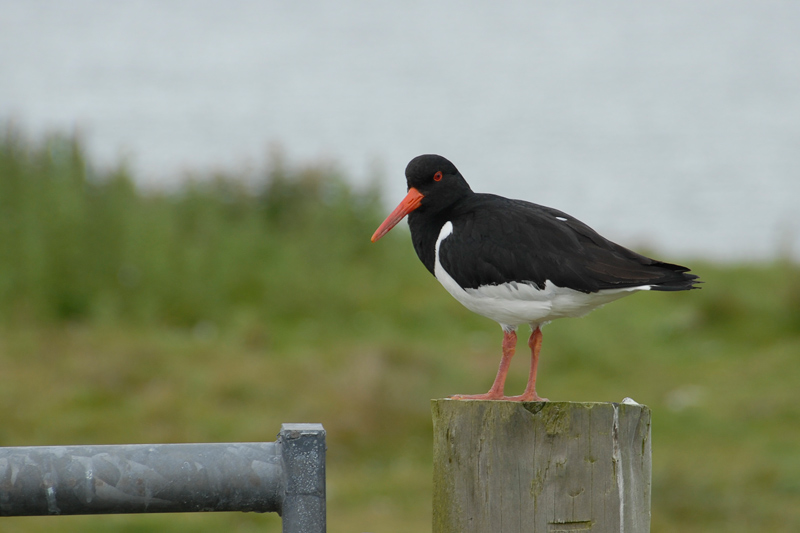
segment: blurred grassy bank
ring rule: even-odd
[[[499,363],[500,331],[496,324],[468,312],[446,294],[418,262],[405,232],[396,230],[375,245],[368,239],[384,215],[377,190],[356,191],[332,168],[294,166],[275,158],[261,174],[245,181],[233,176],[210,176],[167,193],[136,190],[126,169],[94,171],[76,139],[57,136],[35,143],[8,129],[0,142],[0,445],[273,440],[282,421],[323,422],[329,434],[329,527],[331,531],[405,532],[430,530],[431,450],[429,398],[487,390]],[[578,320],[556,322],[546,328],[540,375],[540,393],[554,400],[617,401],[628,395],[653,408],[653,532],[800,531],[800,269],[796,264],[718,265],[690,262],[706,282],[701,292],[636,295]],[[228,513],[213,515],[132,516],[0,519],[1,531],[280,531],[280,520],[271,515]],[[524,355],[513,366],[508,390],[521,392],[527,375]]]

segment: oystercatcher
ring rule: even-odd
[[[454,164],[440,155],[421,155],[411,160],[406,169],[408,194],[373,234],[371,241],[376,242],[407,215],[414,249],[424,265],[456,300],[472,311],[498,322],[503,329],[502,358],[494,383],[486,394],[453,396],[452,398],[527,401],[547,401],[536,394],[536,373],[542,339],[541,327],[554,319],[582,316],[607,303],[641,290],[677,291],[693,289],[700,280],[685,267],[648,258],[608,240],[577,219],[561,211],[529,202],[473,192]],[[533,329],[528,343],[531,350],[531,363],[528,383],[522,396],[504,396],[504,384],[517,341],[516,328],[527,323]]]

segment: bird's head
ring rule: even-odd
[[[371,239],[373,243],[387,233],[408,214],[418,209],[422,212],[431,210],[438,211],[445,208],[472,191],[456,167],[448,160],[442,156],[431,154],[417,156],[411,160],[407,166],[405,171],[408,188],[408,194],[377,229]]]

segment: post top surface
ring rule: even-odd
[[[605,408],[616,408],[624,406],[624,409],[638,408],[649,411],[650,409],[647,405],[638,403],[627,397],[619,402],[585,402],[563,401],[529,402],[519,402],[503,400],[477,400],[444,398],[432,399],[431,404],[452,405],[450,406],[463,405],[467,410],[469,405],[476,406],[481,404],[498,408],[513,408],[513,406],[522,406],[523,408],[533,412],[538,412],[544,409],[582,409]]]
[[[298,432],[307,434],[311,433],[312,434],[324,433],[325,431],[323,426],[319,423],[285,423],[281,425],[281,433],[286,432]]]

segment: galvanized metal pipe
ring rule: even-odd
[[[282,461],[276,443],[229,443],[225,444],[190,444],[27,447],[0,449],[0,514],[26,515],[217,511],[245,510],[263,512],[280,510]]]
[[[283,424],[277,443],[243,443],[21,447],[0,448],[0,516],[65,515],[81,514],[228,511],[279,512],[283,515],[285,532],[325,532],[325,431],[320,424]]]

